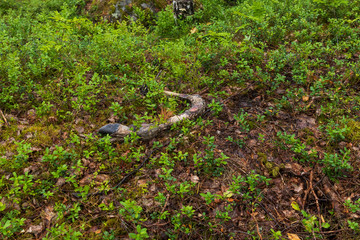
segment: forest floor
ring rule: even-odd
[[[49,0],[44,2],[32,0],[27,2],[17,1],[0,3],[0,238],[9,239],[290,239],[360,239],[360,207],[360,79],[359,57],[360,51],[360,12],[356,1],[248,1],[196,0],[196,13],[185,20],[174,21],[171,6],[162,9],[160,2],[156,18],[147,11],[131,6],[138,20],[110,21],[104,4],[114,1]],[[110,136],[99,136],[98,129],[108,123],[141,125],[149,122],[158,124],[188,108],[189,103],[163,94],[163,89],[188,94],[199,94],[207,103],[206,111],[196,119],[183,121],[150,141],[142,141],[134,133],[122,142],[113,142]],[[149,92],[143,97],[140,88],[148,85]]]

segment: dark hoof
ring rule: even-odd
[[[121,124],[115,123],[113,124],[108,124],[100,128],[98,132],[101,134],[106,135],[110,135],[116,132],[118,129],[120,125]]]

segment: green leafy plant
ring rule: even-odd
[[[201,196],[204,197],[206,204],[208,204],[208,205],[212,203],[215,199],[215,195],[211,194],[210,192],[206,192],[206,194],[204,193],[200,193]]]
[[[231,194],[235,194],[241,197],[243,200],[252,202],[261,201],[262,198],[260,192],[261,194],[261,189],[258,188],[258,184],[259,185],[264,182],[267,186],[269,183],[270,179],[269,179],[264,176],[257,174],[253,171],[248,175],[246,176],[233,176],[232,182],[231,183],[229,187],[229,191]]]
[[[115,116],[120,115],[121,115],[123,110],[123,106],[122,106],[117,102],[112,102],[110,108],[113,111]]]
[[[20,213],[18,210],[14,210],[5,214],[0,221],[0,234],[1,232],[2,236],[7,237],[7,238],[12,236],[16,233],[21,231],[26,219],[24,218],[19,218]]]
[[[43,238],[48,239],[115,239],[126,235],[130,238],[209,239],[284,239],[288,222],[277,222],[271,209],[284,194],[264,176],[271,174],[274,183],[280,182],[290,189],[289,196],[300,193],[302,186],[288,180],[291,175],[312,170],[315,191],[323,188],[322,172],[340,187],[339,198],[352,198],[344,204],[350,213],[347,219],[338,219],[339,208],[323,211],[319,194],[320,213],[313,215],[316,198],[308,195],[304,210],[296,209],[303,231],[300,237],[309,239],[355,237],[359,235],[357,188],[346,188],[345,183],[355,177],[358,163],[359,122],[360,98],[358,92],[360,71],[359,56],[359,23],[360,9],[358,0],[302,0],[287,1],[265,0],[194,0],[195,14],[175,21],[171,5],[166,1],[151,1],[136,0],[124,7],[126,1],[42,0],[2,0],[0,6],[0,238],[9,239]],[[207,102],[209,109],[196,119],[181,121],[151,140],[143,140],[134,132],[122,142],[113,141],[111,136],[100,137],[95,132],[107,122],[116,122],[138,128],[145,123],[159,124],[189,108],[192,103],[164,95],[163,89],[188,94],[200,94]],[[335,224],[334,231],[327,231],[323,219]],[[50,227],[42,225],[38,214],[51,222]],[[131,16],[118,18],[120,12],[131,13]],[[278,223],[285,228],[271,230]],[[223,100],[227,107],[227,113],[223,114]],[[147,85],[147,95],[140,87]],[[341,232],[335,229],[337,225],[342,226]],[[249,169],[260,168],[245,174]],[[268,221],[265,225],[257,220]],[[233,123],[230,114],[235,114]],[[280,196],[269,196],[275,192]]]
[[[291,204],[294,209],[301,212],[301,213],[304,218],[302,221],[304,227],[307,232],[312,234],[315,237],[323,238],[320,232],[321,228],[325,228],[326,229],[330,227],[330,224],[326,222],[320,223],[322,222],[318,221],[317,217],[308,213],[304,210],[300,210],[300,209],[299,205],[295,202],[291,202],[293,203]]]
[[[26,143],[23,141],[19,142],[15,142],[15,143],[17,146],[17,154],[14,156],[13,161],[12,167],[16,169],[22,167],[28,160],[30,156],[28,155],[32,152],[30,143]]]
[[[225,139],[233,143],[241,148],[243,147],[245,143],[244,143],[243,139],[235,139],[231,136],[229,136]]]
[[[213,98],[211,102],[211,103],[208,104],[208,105],[214,113],[215,117],[216,116],[221,112],[223,108],[221,103],[220,102],[216,102]]]
[[[120,215],[125,217],[125,219],[136,222],[140,221],[141,213],[143,211],[142,207],[138,206],[135,200],[127,200],[125,201],[120,202],[123,206],[124,207],[120,209],[119,212]]]
[[[227,164],[226,159],[229,159],[228,158],[225,154],[221,152],[220,154],[221,156],[217,158],[216,159],[214,151],[216,147],[214,143],[215,139],[214,136],[207,136],[209,137],[204,136],[204,140],[203,142],[207,147],[205,150],[205,155],[204,155],[202,160],[198,159],[197,158],[197,154],[194,159],[198,165],[203,167],[205,172],[208,173],[212,172],[213,175],[221,175],[223,171],[224,171],[223,166]]]
[[[57,224],[49,229],[49,231],[44,239],[47,240],[58,238],[69,240],[76,240],[81,239],[80,237],[84,235],[79,231],[78,231],[69,225],[65,223],[59,224],[57,222]]]
[[[129,237],[132,239],[138,240],[147,239],[149,238],[149,235],[147,234],[147,230],[146,228],[142,228],[141,225],[137,225],[136,229],[137,231],[137,233],[129,233]]]
[[[278,133],[277,131],[277,137],[282,140],[283,140],[285,144],[281,143],[280,142],[280,146],[284,149],[287,149],[288,147],[295,153],[300,157],[300,161],[304,162],[305,161],[311,162],[312,161],[317,157],[317,152],[316,150],[312,148],[310,150],[306,150],[310,148],[306,145],[307,144],[301,142],[301,140],[295,138],[295,134],[290,135],[285,132],[283,132],[279,131]]]
[[[271,235],[272,233],[271,239],[277,240],[282,239],[282,235],[281,231],[276,231],[272,229],[271,230]]]
[[[229,215],[230,212],[234,210],[233,209],[232,205],[228,204],[230,205],[225,206],[224,211],[217,210],[216,213],[215,217],[219,219],[222,223],[225,222],[229,221],[232,218]]]
[[[194,215],[195,211],[192,206],[183,206],[181,210],[181,213],[185,215],[190,218]]]
[[[329,140],[332,142],[338,142],[342,140],[345,140],[347,134],[349,134],[350,128],[351,127],[347,126],[346,121],[344,118],[341,125],[332,121],[329,122],[326,126],[325,130],[328,135]],[[343,127],[340,126],[342,125]]]
[[[324,157],[321,161],[324,165],[323,171],[330,177],[333,178],[343,175],[343,171],[347,170],[351,170],[353,169],[351,165],[348,161],[350,160],[350,150],[349,150],[345,148],[342,150],[340,150],[340,154],[338,155],[337,153],[333,154],[324,153]]]
[[[238,122],[240,127],[242,131],[247,132],[250,130],[250,126],[247,120],[245,119],[249,116],[247,112],[244,112],[242,111],[240,112],[236,115],[234,115],[234,119]]]
[[[360,212],[360,198],[358,199],[354,202],[353,202],[350,200],[346,200],[344,204],[350,211],[354,213],[359,212]]]
[[[50,153],[50,149],[48,148],[45,149],[45,153],[41,160],[44,162],[49,162],[52,167],[58,166],[60,164],[75,157],[75,155],[74,154],[67,151],[62,147],[60,146],[55,146],[55,148],[52,153]]]
[[[349,226],[349,227],[357,233],[359,233],[360,231],[359,223],[358,222],[354,222],[354,221],[349,220],[347,221]]]
[[[15,172],[13,172],[13,176],[8,179],[12,182],[12,186],[7,195],[10,196],[12,201],[18,203],[19,203],[20,197],[25,196],[28,194],[30,195],[34,195],[35,194],[33,189],[34,181],[33,183],[34,176],[30,174],[26,171],[24,175],[19,175]]]

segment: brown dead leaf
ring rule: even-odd
[[[193,34],[197,32],[198,31],[196,27],[192,28],[194,29],[191,29],[190,33]]]
[[[192,181],[190,182],[197,183],[199,182],[199,177],[196,175],[191,175],[190,180]]]
[[[154,202],[153,199],[149,198],[144,198],[142,201],[142,205],[146,207],[146,208],[150,208],[150,207],[154,206]]]
[[[42,168],[40,164],[37,164],[35,163],[31,165],[30,166],[23,169],[24,174],[25,173],[27,172],[33,174],[40,174],[40,173],[42,170]]]
[[[283,210],[282,212],[285,217],[285,218],[289,218],[293,217],[296,213],[295,214],[295,210]]]
[[[36,147],[31,147],[31,149],[30,150],[34,152],[37,152],[42,150],[42,148]]]
[[[46,225],[48,225],[49,226],[52,220],[56,215],[56,212],[55,214],[53,206],[49,205],[48,207],[47,205],[42,213],[42,216],[46,223]]]
[[[30,225],[28,229],[27,228],[26,233],[31,233],[35,235],[37,235],[42,232],[42,231],[44,228],[44,227],[43,223],[38,224],[40,225]]]
[[[97,226],[94,226],[90,228],[89,231],[89,232],[97,234],[100,234],[101,233],[101,229]]]
[[[296,163],[288,163],[285,165],[285,169],[294,173],[295,174],[299,175],[304,171],[302,166],[300,164]]]
[[[31,109],[27,111],[27,119],[32,123],[35,121],[37,116],[36,113],[35,109]]]
[[[56,123],[58,120],[59,119],[55,116],[49,116],[48,121],[50,123]]]
[[[298,236],[298,235],[290,233],[287,233],[289,239],[292,240],[301,240]]]
[[[102,184],[103,182],[111,180],[109,176],[104,174],[100,174],[95,177],[91,174],[88,175],[87,175],[79,181],[81,187],[82,186],[87,185],[94,181],[94,184],[98,186]]]
[[[303,191],[303,184],[301,183],[302,184],[298,185],[293,184],[294,188],[293,191],[294,189],[295,193],[299,193]]]
[[[76,126],[75,129],[78,133],[84,133],[84,129],[85,131],[84,127],[80,126]]]
[[[255,147],[257,144],[257,140],[255,139],[251,139],[247,141],[247,146],[251,148],[251,147]]]
[[[117,119],[116,115],[112,114],[111,115],[107,120],[109,123],[114,123],[118,120]]]
[[[305,95],[303,97],[302,95],[302,100],[305,102],[309,100],[309,96]]]
[[[141,187],[146,187],[147,186],[147,182],[150,180],[147,179],[139,179],[137,183],[138,186]]]
[[[314,128],[316,126],[316,122],[315,118],[310,117],[306,115],[300,115],[298,118],[297,116],[296,127],[300,129],[309,128]]]
[[[62,177],[58,178],[58,179],[56,183],[56,186],[60,187],[64,185],[66,182],[65,178]]]

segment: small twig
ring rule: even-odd
[[[166,200],[162,209],[160,213],[160,216],[164,211],[165,209],[169,199],[170,195],[169,193],[166,198]],[[160,220],[159,218],[157,222],[157,223],[154,224],[159,224]]]
[[[148,228],[156,226],[162,226],[166,225],[170,223],[170,221],[163,223],[158,223],[158,222],[154,224],[149,225],[147,224],[142,223],[141,225],[147,227]]]
[[[249,174],[247,172],[240,167],[239,168],[239,164],[237,164],[237,161],[233,160],[235,161],[229,161],[234,159],[233,158],[229,158],[229,159],[228,163],[232,164],[234,167],[235,168],[240,171],[244,174],[247,175],[245,174]]]
[[[1,109],[0,108],[0,112],[4,120],[5,124],[9,126],[9,124],[6,118]]]
[[[231,113],[229,109],[224,101],[221,101],[221,102],[223,106],[225,111],[226,111],[228,118],[229,122],[233,122],[235,121],[234,118]]]
[[[304,209],[305,208],[305,204],[307,199],[308,194],[310,190],[310,186],[308,186],[308,187],[305,191],[305,195],[302,202],[302,208]]]
[[[322,220],[320,210],[318,199],[317,195],[316,195],[314,190],[313,187],[312,183],[313,179],[313,171],[311,171],[310,174],[310,189],[315,199],[318,213],[319,223],[319,227],[321,230],[321,224],[322,226],[321,222]]]
[[[155,80],[157,80],[160,75],[162,72],[162,71],[161,69],[157,75],[156,74]]]
[[[242,89],[238,92],[237,92],[234,94],[230,96],[224,100],[222,101],[225,103],[232,98],[240,95],[244,92],[248,90],[251,86],[249,86],[245,87],[244,89]]]
[[[279,227],[279,223],[273,215],[267,210],[263,204],[259,203],[259,204],[266,213],[275,221],[277,227],[278,225]]]
[[[205,88],[197,94],[202,95],[205,93],[209,91],[209,89],[210,88],[206,87]]]
[[[251,215],[254,220],[256,224],[256,228],[258,236],[259,236],[260,240],[262,240],[262,235],[260,233],[259,226],[257,221],[254,215],[255,214],[251,214]]]
[[[154,151],[159,149],[157,148],[153,149],[152,148],[145,158],[138,167],[123,177],[121,181],[113,187],[107,190],[101,190],[94,193],[90,193],[86,195],[89,196],[97,196],[102,194],[105,192],[112,192],[114,191],[120,186],[129,180],[130,177],[137,173],[140,169],[144,167],[151,157]],[[80,194],[72,192],[71,195],[77,198],[80,198]],[[169,144],[166,144],[161,147],[168,145]]]
[[[137,168],[129,173],[124,177],[122,179],[117,185],[112,188],[112,189],[116,189],[117,188],[128,180],[129,176],[130,177],[139,171],[147,162],[150,158],[153,152],[153,148],[148,155],[141,163]]]
[[[129,177],[133,175],[137,172],[143,167],[144,167],[151,157],[154,152],[155,151],[159,149],[160,147],[156,148],[154,148],[150,150],[150,151],[145,158],[137,168],[129,173],[124,177],[123,178],[117,185],[112,188],[112,190],[114,190],[127,181]],[[170,142],[168,142],[161,146],[162,147],[166,147]]]

